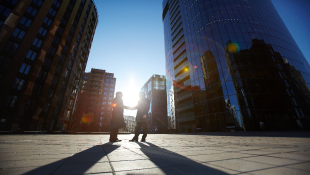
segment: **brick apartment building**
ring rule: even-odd
[[[98,21],[98,17],[96,8],[92,0],[4,0],[0,2],[0,98],[0,131],[59,131],[66,130],[72,115],[72,111],[76,100],[77,91],[79,90],[80,78],[85,69],[93,38]]]
[[[109,131],[109,127],[111,118],[111,113],[112,111],[111,106],[112,100],[114,96],[116,79],[113,73],[109,73],[104,70],[96,69],[91,69],[91,72],[87,72],[83,74],[83,79],[81,88],[80,92],[78,96],[77,103],[74,111],[72,123],[70,127],[72,131],[97,132]]]

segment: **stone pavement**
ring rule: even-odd
[[[136,143],[129,142],[133,135],[119,135],[119,139],[123,139],[123,142],[113,143],[108,142],[109,135],[6,135],[0,135],[0,175],[21,174],[31,175],[34,174],[105,174],[179,174],[250,174],[287,174],[310,175],[310,140],[309,133],[282,134],[266,133],[262,136],[256,134],[246,133],[242,134],[234,133],[205,133],[200,135],[196,134],[191,135],[183,134],[152,134],[148,135],[147,142],[143,143],[140,142]]]

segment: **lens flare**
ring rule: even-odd
[[[235,53],[239,52],[240,48],[240,45],[239,44],[235,42],[232,42],[228,44],[227,47],[227,51],[231,53]]]
[[[111,105],[114,107],[118,106],[114,103],[114,104]]]
[[[82,123],[87,124],[91,123],[93,121],[94,115],[89,113],[90,114],[84,114],[81,120]]]

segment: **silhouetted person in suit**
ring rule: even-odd
[[[150,106],[150,100],[145,97],[145,93],[144,92],[140,92],[139,95],[140,99],[138,103],[135,107],[131,107],[130,109],[137,109],[136,120],[136,128],[135,135],[132,140],[130,140],[131,142],[138,141],[138,135],[139,137],[141,126],[143,129],[143,135],[141,141],[141,142],[145,142],[145,138],[147,137],[147,117]]]
[[[110,127],[110,142],[117,142],[122,141],[117,138],[117,136],[119,128],[122,128],[126,126],[123,116],[124,109],[129,109],[129,107],[123,105],[122,94],[122,92],[117,92],[115,97],[112,102],[112,115]]]

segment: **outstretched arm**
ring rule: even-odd
[[[123,105],[124,109],[134,110],[138,109],[139,103],[139,101],[137,105],[132,107],[128,106],[127,106],[124,105],[124,107]]]

